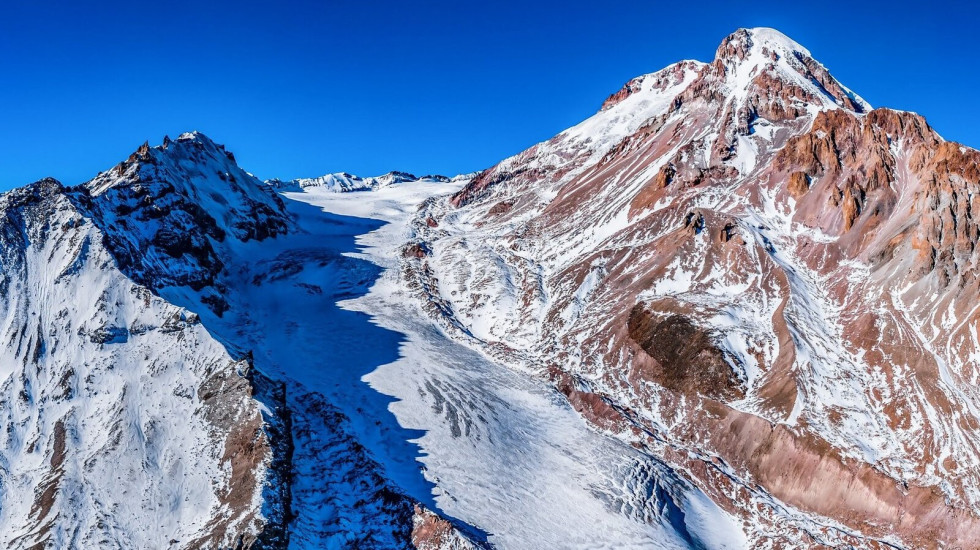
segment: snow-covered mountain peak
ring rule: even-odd
[[[83,186],[93,195],[99,195],[116,186],[146,183],[166,172],[176,182],[202,183],[202,176],[217,174],[220,181],[233,184],[240,179],[255,183],[259,181],[236,165],[234,155],[202,133],[196,131],[181,134],[175,141],[165,136],[161,145],[151,147],[147,141],[135,151],[125,160],[111,169],[101,173],[95,178]],[[225,185],[213,181],[218,188]]]
[[[0,438],[0,547],[13,548],[159,547],[167,541],[184,541],[194,547],[235,547],[237,540],[253,540],[264,522],[259,513],[264,464],[270,454],[258,406],[239,372],[244,370],[187,310],[169,303],[126,277],[110,250],[113,242],[79,200],[82,195],[49,178],[0,195],[0,331],[0,420],[6,437]],[[229,456],[245,459],[232,467]]]
[[[824,66],[813,58],[809,50],[777,30],[765,27],[748,29],[742,27],[724,39],[718,48],[712,67],[725,81],[725,94],[741,103],[751,95],[779,96],[788,102],[804,103],[809,109],[843,108],[860,113],[873,109],[870,105],[834,78]]]
[[[669,128],[678,142],[659,145],[641,165],[650,170],[664,169],[662,180],[671,180],[669,173],[681,164],[691,165],[690,174],[684,177],[693,182],[734,173],[746,176],[767,161],[761,157],[773,155],[790,136],[798,134],[811,126],[820,112],[840,109],[862,115],[873,108],[834,78],[824,66],[812,58],[808,50],[773,28],[740,29],[723,40],[712,63],[684,60],[653,73],[637,76],[605,100],[597,114],[550,139],[504,161],[474,178],[453,200],[456,206],[469,201],[506,177],[503,172],[525,172],[534,177],[545,175],[551,192],[590,167],[602,167],[617,157],[629,156]]]
[[[261,240],[288,232],[293,224],[281,199],[265,184],[238,166],[231,152],[198,132],[180,134],[177,140],[164,139],[161,145],[151,147],[146,142],[124,161],[73,191],[73,198],[101,224],[109,239],[110,247],[128,274],[138,282],[153,287],[165,284],[179,284],[199,288],[212,284],[223,266],[217,248],[230,237],[242,242]]]
[[[232,153],[200,132],[182,133],[175,141],[165,137],[161,145],[151,147],[146,142],[124,161],[80,187],[85,194],[92,199],[111,193],[118,196],[104,198],[101,202],[113,204],[116,209],[123,208],[125,214],[138,210],[144,211],[149,218],[162,218],[171,214],[169,204],[174,201],[188,202],[217,220],[222,229],[228,230],[240,240],[261,239],[284,231],[288,225],[281,199],[258,179],[238,166]],[[246,227],[263,218],[277,218],[281,227],[262,229]]]
[[[214,144],[214,142],[203,133],[197,130],[193,130],[195,131],[185,132],[179,135],[177,139],[179,141],[197,141],[209,143]]]
[[[754,48],[775,52],[780,55],[793,55],[797,53],[803,56],[811,57],[810,52],[800,44],[776,29],[764,27],[755,28],[740,28],[725,38],[717,49],[716,58],[721,59],[735,58],[746,59]]]
[[[653,94],[649,75],[632,80],[593,117],[486,170],[446,202],[426,205],[418,215],[418,284],[443,315],[505,359],[546,371],[597,425],[609,430],[611,415],[594,407],[605,402],[629,411],[619,426],[630,437],[638,422],[657,435],[647,442],[673,441],[682,463],[700,452],[735,469],[700,480],[710,486],[740,468],[753,485],[764,488],[758,499],[735,497],[733,507],[773,497],[875,537],[896,537],[898,547],[975,544],[980,532],[980,452],[958,419],[980,417],[977,395],[980,267],[976,245],[980,153],[942,140],[920,116],[870,106],[834,78],[805,48],[772,29],[741,29],[724,40],[714,61],[684,72],[675,84]],[[827,546],[876,547],[846,540],[850,534]],[[766,522],[745,506],[742,513]],[[718,495],[734,489],[717,484]]]

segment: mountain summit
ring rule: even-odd
[[[815,60],[807,49],[778,31],[768,28],[740,29],[726,38],[718,48],[713,65],[722,68],[726,75],[734,76],[734,82],[728,93],[739,95],[754,85],[757,91],[774,92],[766,75],[781,77],[790,83],[794,83],[812,93],[808,98],[812,103],[825,104],[828,99],[834,104],[852,111],[861,112],[871,110],[871,106],[832,77],[824,66]]]

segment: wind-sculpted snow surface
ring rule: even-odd
[[[483,172],[449,200],[429,200],[418,214],[410,273],[428,310],[463,338],[480,341],[485,352],[522,370],[550,378],[588,420],[681,470],[725,508],[740,515],[754,547],[855,546],[968,547],[980,538],[980,486],[978,354],[976,190],[980,187],[980,153],[942,140],[917,114],[872,108],[835,79],[799,45],[772,29],[743,29],[725,39],[712,63],[685,61],[630,82],[592,118]]]

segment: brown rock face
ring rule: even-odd
[[[639,90],[643,79],[635,79],[623,85],[624,87],[607,98],[603,103],[600,110],[606,110]]]
[[[801,171],[791,173],[787,185],[787,189],[794,198],[799,198],[809,190],[809,179],[806,173]]]
[[[715,339],[706,331],[697,327],[685,316],[674,314],[663,318],[646,309],[643,305],[637,304],[630,313],[628,324],[629,336],[661,367],[651,372],[638,374],[678,393],[702,395],[711,399],[732,400],[744,397],[744,388],[727,362],[724,352],[715,345]]]
[[[432,310],[487,344],[488,353],[541,370],[588,420],[670,463],[750,527],[750,543],[759,547],[975,547],[980,537],[980,372],[979,308],[980,152],[941,139],[919,114],[872,108],[834,79],[805,49],[770,29],[740,30],[724,40],[711,64],[685,63],[633,80],[588,121],[489,169],[447,202],[430,204],[418,215],[438,217],[448,211],[479,230],[445,227],[418,235],[434,253],[407,265],[424,299],[441,305]]]
[[[261,414],[256,408],[250,408],[252,391],[249,381],[233,372],[217,372],[203,383],[199,391],[208,421],[218,429],[228,434],[224,444],[224,452],[221,458],[222,463],[230,465],[231,475],[226,489],[219,497],[221,505],[228,510],[246,511],[238,521],[242,523],[255,525],[254,533],[260,532],[264,521],[251,507],[256,494],[261,491],[261,478],[271,458],[272,450],[265,431]],[[223,525],[216,521],[216,527],[212,533],[191,543],[190,547],[204,547],[221,545],[229,536],[231,529],[238,525]],[[239,543],[246,548],[254,543],[255,535],[251,533],[246,537],[240,537]]]
[[[418,550],[476,550],[480,548],[458,531],[451,523],[425,508],[417,504],[414,507],[413,527],[411,535],[412,546]]]

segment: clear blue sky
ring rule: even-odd
[[[900,0],[876,3],[652,2],[382,2],[341,0],[253,2],[191,1],[53,2],[11,0],[0,6],[0,190],[48,176],[79,184],[124,158],[144,140],[154,143],[194,128],[229,146],[243,166],[263,178],[313,176],[340,170],[371,176],[391,170],[451,174],[480,169],[584,119],[628,79],[687,57],[709,61],[722,38],[738,27],[772,26],[803,44],[842,81],[875,105],[921,112],[945,138],[980,147],[978,8],[934,1],[925,4]]]

